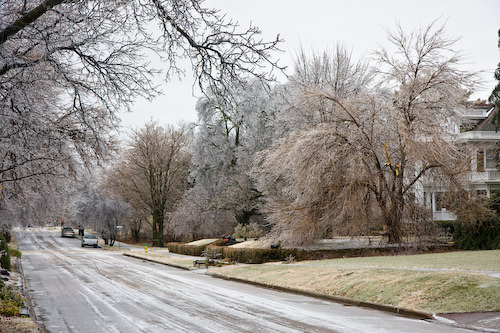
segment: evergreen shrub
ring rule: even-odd
[[[454,244],[458,249],[467,250],[483,250],[500,249],[500,221],[499,217],[485,223],[471,225],[463,223],[457,223],[455,227],[454,236]]]
[[[22,255],[21,251],[18,250],[13,248],[9,248],[10,255],[15,257],[20,258],[22,257]]]
[[[1,267],[10,271],[12,269],[11,265],[10,254],[9,248],[6,240],[2,234],[0,234],[0,252],[1,254],[0,259],[0,263]]]
[[[24,306],[25,302],[24,298],[16,291],[12,287],[8,286],[2,281],[0,281],[0,314],[10,316],[16,316],[20,314],[20,309]]]
[[[455,221],[435,221],[440,228],[441,228],[451,235],[453,235],[455,231],[455,227],[457,224],[457,222]]]

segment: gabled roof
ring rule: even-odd
[[[498,111],[498,107],[497,107],[493,104],[485,104],[477,107],[487,108],[489,109],[486,114],[487,116],[484,120],[480,121],[477,126],[471,131],[497,131],[493,122],[494,117],[497,115]]]

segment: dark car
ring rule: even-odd
[[[63,227],[61,231],[61,237],[69,237],[74,238],[76,236],[74,231],[73,228],[69,227]]]

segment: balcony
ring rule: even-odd
[[[500,140],[500,132],[488,131],[470,131],[468,132],[458,133],[457,137],[459,141],[496,141]]]
[[[466,179],[468,182],[473,183],[479,183],[496,182],[500,182],[500,172],[497,170],[485,170],[487,171],[479,172],[471,172],[467,174]]]
[[[436,221],[453,221],[457,219],[455,215],[452,212],[444,210],[438,211],[434,211],[433,214],[433,220]]]
[[[462,115],[464,118],[475,119],[485,119],[487,116],[489,112],[489,109],[468,109],[467,111],[462,114]]]
[[[462,117],[470,119],[477,119],[479,120],[487,118],[493,109],[493,105],[486,105],[482,106],[470,108],[468,108],[462,113]]]

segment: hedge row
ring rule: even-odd
[[[201,256],[202,253],[207,246],[207,245],[198,246],[192,245],[188,245],[183,243],[173,242],[169,242],[168,244],[167,242],[167,247],[170,252],[182,254],[187,255],[197,256]]]
[[[327,259],[348,257],[375,256],[404,251],[407,249],[390,247],[384,248],[366,248],[348,249],[326,250],[319,250],[309,251],[297,249],[272,249],[236,248],[210,245],[200,246],[186,245],[182,243],[168,243],[166,247],[172,252],[186,255],[201,256],[204,249],[208,246],[220,253],[221,258],[226,258],[232,261],[243,263],[250,263],[257,264],[266,262],[287,260],[292,257],[296,260],[308,260]],[[427,250],[439,250],[439,247],[434,247]]]
[[[242,263],[257,264],[273,261],[281,261],[285,260],[291,256],[298,260],[305,259],[304,255],[306,251],[294,249],[264,249],[240,248],[222,247],[222,256],[236,262]]]

